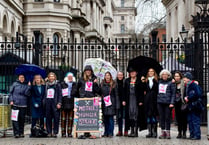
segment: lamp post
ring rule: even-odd
[[[186,30],[184,25],[182,25],[182,30],[183,31],[179,32],[182,40],[184,42],[186,42],[188,37],[188,30]]]

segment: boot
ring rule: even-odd
[[[124,133],[124,137],[127,137],[128,135],[128,131],[125,131]]]
[[[147,133],[146,138],[151,138],[152,136],[152,125],[150,124],[149,123],[147,127],[148,129],[148,135]]]
[[[166,139],[171,139],[170,132],[170,130],[167,130],[166,133]]]
[[[131,133],[127,136],[130,137],[134,137],[135,135],[134,131],[134,127],[131,127]]]
[[[152,136],[153,138],[157,138],[157,124],[153,124],[152,129]]]
[[[181,130],[180,132],[179,130],[177,137],[176,138],[178,139],[182,138]]]
[[[166,137],[166,133],[163,129],[161,132],[161,136],[160,134],[159,139],[165,139]]]
[[[186,131],[183,131],[182,139],[186,139]]]
[[[120,130],[116,135],[116,136],[120,136],[118,137],[123,136],[123,134]]]
[[[136,138],[137,136],[138,138],[138,127],[135,127],[135,134],[134,132]]]

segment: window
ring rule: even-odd
[[[60,0],[54,0],[54,2],[60,2]]]
[[[121,7],[124,7],[125,0],[121,0]]]
[[[124,20],[124,16],[121,16],[121,20]]]
[[[54,49],[53,55],[58,55],[59,39],[59,37],[57,33],[56,32],[53,36],[53,44],[54,42],[53,47],[53,51]]]
[[[121,26],[121,33],[125,33],[125,25],[123,23]]]
[[[166,34],[163,34],[162,37],[162,42],[166,42]]]

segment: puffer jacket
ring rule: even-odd
[[[91,77],[90,81],[93,82],[93,88],[91,92],[89,91],[85,91],[85,87],[86,83],[83,78],[83,77],[79,79],[77,86],[78,97],[81,98],[91,98],[96,96],[96,93],[97,95],[100,91],[100,89],[97,83],[94,83],[94,81],[96,78],[96,76],[94,75],[92,75],[92,79]]]
[[[109,83],[103,83],[101,84],[101,88],[102,104],[102,110],[104,115],[115,115],[116,113],[116,104],[117,100],[115,99],[119,98],[117,96],[117,91],[115,87],[113,88],[111,88]],[[111,106],[105,106],[104,97],[108,96],[109,95],[110,95],[110,99],[112,104]]]
[[[29,86],[28,85],[26,82],[21,83],[18,79],[16,82],[14,82],[10,88],[9,99],[9,101],[14,103],[14,106],[23,107],[27,107],[27,104],[28,98],[30,95],[30,91],[31,87]]]
[[[175,84],[173,84],[170,80],[164,81],[165,80],[160,80],[158,86],[158,94],[157,101],[158,103],[167,104],[173,104],[175,103],[176,89]],[[159,87],[161,86],[168,86],[164,88],[167,90],[160,90],[163,89]]]

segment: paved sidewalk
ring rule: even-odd
[[[147,133],[147,131],[143,131],[139,133],[139,137],[138,138],[118,137],[108,138],[94,139],[84,139],[86,140],[67,138],[61,138],[60,134],[57,138],[29,138],[30,130],[30,126],[26,126],[25,134],[26,134],[25,138],[22,138],[16,139],[12,137],[0,138],[0,145],[209,145],[209,141],[207,139],[207,130],[206,126],[201,128],[202,134],[202,139],[197,141],[194,141],[186,139],[185,140],[181,139],[176,139],[177,133],[177,129],[176,127],[172,127],[171,134],[172,138],[170,140],[150,139],[146,139],[145,136]],[[160,133],[160,129],[158,129],[158,133]],[[115,132],[118,131],[116,127]],[[188,137],[189,133],[187,133]]]

